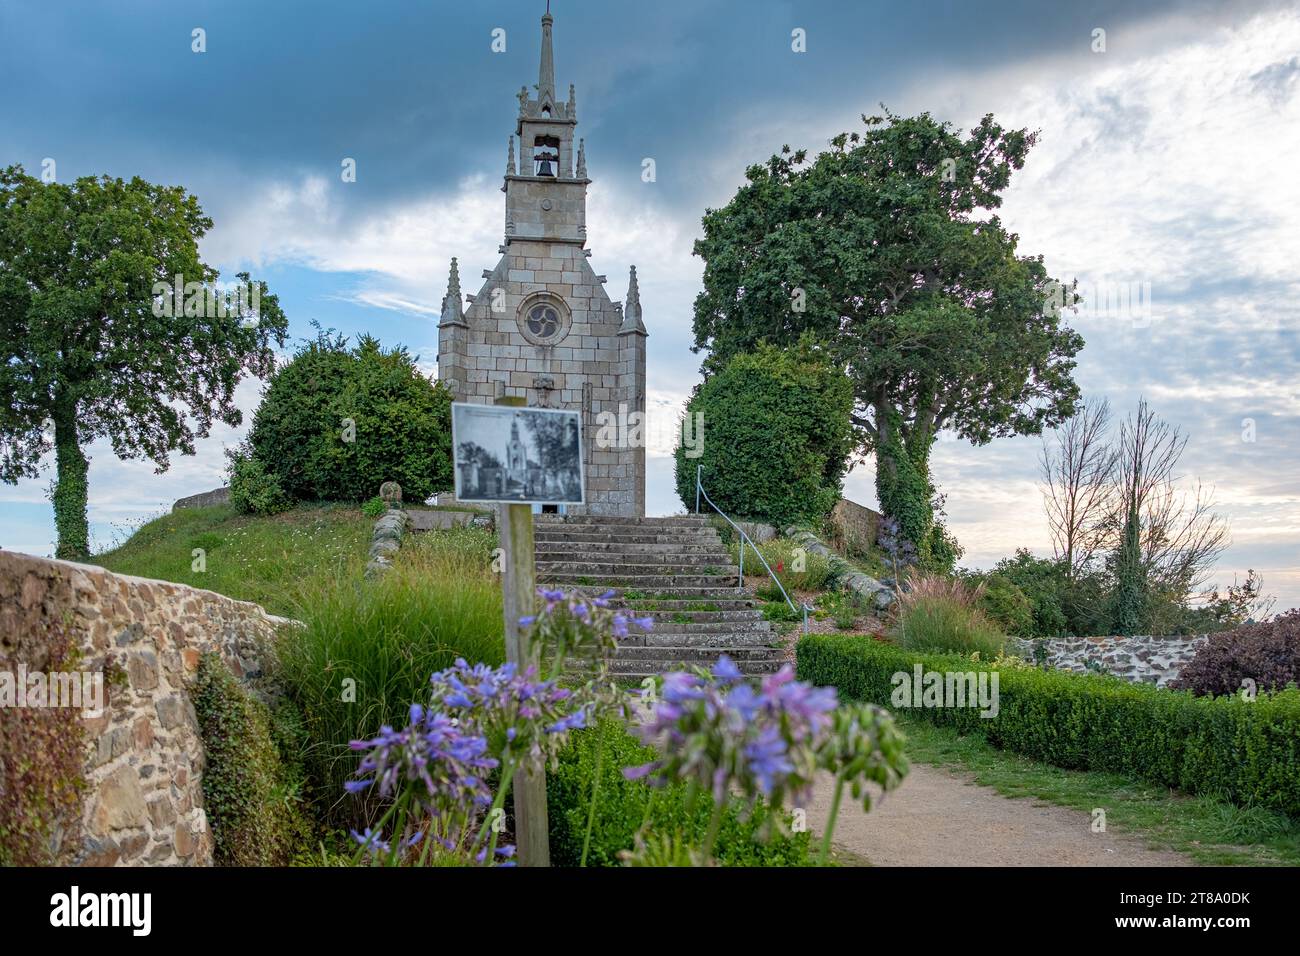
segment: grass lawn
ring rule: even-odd
[[[259,604],[273,614],[297,616],[303,599],[320,580],[352,579],[362,572],[374,522],[353,505],[305,505],[273,517],[240,516],[230,505],[178,510],[145,524],[120,546],[91,558],[90,562],[114,572],[181,583]],[[205,570],[195,571],[194,549],[204,550]]]
[[[1260,808],[1244,809],[1208,796],[1191,797],[1153,784],[1112,774],[1061,769],[995,748],[979,737],[963,735],[912,716],[894,715],[907,736],[906,754],[917,762],[971,772],[975,781],[1010,797],[1031,797],[1089,813],[1095,808],[1104,808],[1108,828],[1137,835],[1153,847],[1184,852],[1202,865],[1300,865],[1300,823],[1281,814]]]

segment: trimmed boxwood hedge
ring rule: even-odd
[[[980,718],[978,708],[915,708],[916,715],[964,733],[979,733],[996,746],[1068,769],[1089,769],[1145,778],[1189,792],[1216,795],[1245,806],[1260,805],[1300,818],[1300,691],[1290,689],[1248,700],[1239,696],[1210,698],[1126,682],[1111,676],[1026,668],[1000,668],[999,673],[999,712],[995,718]],[[963,672],[994,669],[955,655],[914,655],[896,647],[856,635],[806,635],[797,646],[798,678],[839,688],[840,696],[890,706],[893,673],[911,670],[918,661],[926,670]]]
[[[648,830],[654,834],[678,832],[698,846],[707,831],[711,805],[707,795],[699,797],[694,815],[687,813],[685,787],[680,785],[654,790],[643,780],[625,780],[621,769],[655,760],[655,751],[637,742],[618,720],[606,720],[595,728],[575,732],[560,756],[558,766],[547,771],[547,787],[551,861],[556,866],[578,866],[581,860],[599,748],[605,748],[600,764],[600,779],[587,866],[620,866],[619,851],[632,849],[635,834],[646,818],[647,801],[654,800]],[[810,866],[808,831],[763,842],[756,833],[765,813],[762,807],[746,820],[739,799],[726,810],[716,841],[714,856],[724,866],[792,867]]]

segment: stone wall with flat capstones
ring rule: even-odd
[[[238,678],[250,680],[259,676],[267,647],[282,620],[267,614],[260,606],[180,584],[113,574],[102,568],[0,550],[0,634],[7,659],[38,658],[35,642],[53,620],[66,629],[82,652],[76,671],[94,673],[108,669],[119,677],[105,683],[106,705],[98,716],[82,716],[86,739],[81,833],[59,848],[59,862],[84,865],[211,865],[213,845],[203,801],[204,754],[196,715],[188,691],[203,653],[217,653]]]

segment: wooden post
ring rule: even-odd
[[[536,598],[535,583],[533,518],[530,504],[501,504],[498,511],[498,532],[503,553],[503,593],[506,657],[522,671],[532,666],[540,668],[540,650],[519,623],[519,618],[534,613]],[[514,774],[512,789],[514,796],[515,820],[518,862],[520,866],[549,866],[549,843],[545,772],[540,770],[534,773],[519,771]],[[527,401],[523,397],[507,396],[496,400],[497,405],[524,406]]]

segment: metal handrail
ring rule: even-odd
[[[776,584],[792,611],[802,614],[803,633],[808,634],[808,617],[809,605],[801,603],[797,608],[755,544],[745,531],[720,509],[709,497],[702,485],[702,465],[697,465],[696,498],[695,514],[700,514],[700,496],[741,535],[742,542],[740,547],[738,591],[744,591],[744,565],[745,545],[749,544],[775,584]]]

